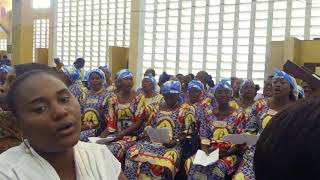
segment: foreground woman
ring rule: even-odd
[[[136,91],[132,90],[133,84],[133,75],[128,69],[123,69],[117,73],[117,78],[116,82],[118,85],[117,92],[109,94],[108,103],[108,111],[106,119],[107,127],[101,135],[101,137],[105,137],[109,135],[113,135],[116,137],[115,142],[107,145],[113,154],[123,163],[125,153],[129,147],[133,145],[136,141],[138,135],[143,131],[144,125],[148,117],[145,106],[145,99],[143,95],[138,95]]]
[[[225,135],[230,134],[235,134],[239,132],[238,125],[244,120],[244,116],[242,112],[231,107],[229,103],[232,97],[232,93],[231,86],[227,82],[223,80],[217,84],[214,89],[214,94],[216,98],[218,105],[213,111],[207,111],[204,119],[201,123],[200,130],[201,145],[201,149],[208,154],[218,148],[219,148],[220,158],[217,162],[211,165],[205,167],[200,165],[196,165],[192,163],[194,157],[189,158],[186,163],[186,172],[188,172],[189,179],[207,179],[222,180],[228,175],[234,172],[241,159],[242,146],[233,144],[229,142],[220,141]]]
[[[11,179],[22,180],[26,179],[41,180],[45,179],[52,180],[61,180],[112,179],[118,179],[121,172],[121,164],[116,160],[105,146],[83,143],[78,141],[80,134],[80,108],[79,104],[63,82],[58,79],[55,74],[42,71],[32,71],[17,78],[11,87],[8,96],[9,105],[18,121],[23,135],[25,139],[20,146],[12,148],[0,155],[0,179]]]
[[[269,99],[261,100],[254,104],[249,117],[249,122],[242,126],[245,130],[244,131],[248,133],[256,134],[260,134],[274,116],[279,112],[294,102],[297,98],[297,87],[295,79],[283,71],[277,70],[272,80],[272,97]],[[250,146],[246,151],[244,155],[243,160],[234,178],[236,180],[254,180],[253,160],[255,148],[255,146]]]
[[[104,88],[105,80],[104,72],[99,69],[92,69],[88,74],[88,85],[90,89],[86,95],[83,98],[80,103],[81,103],[82,119],[82,123],[81,127],[82,131],[80,137],[80,141],[88,141],[88,137],[99,136],[102,131],[106,128],[106,124],[104,118],[105,109],[106,103],[106,96],[107,94]]]
[[[179,81],[168,81],[161,86],[161,91],[164,97],[165,103],[162,104],[154,120],[151,124],[153,128],[167,128],[169,131],[170,142],[162,144],[155,144],[148,140],[141,140],[129,149],[126,158],[124,172],[129,179],[157,179],[173,178],[176,173],[179,166],[182,147],[179,140],[182,140],[184,132],[187,133],[190,125],[194,120],[194,109],[187,104],[183,104],[178,100],[180,99],[181,85]]]

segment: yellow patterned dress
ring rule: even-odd
[[[142,140],[138,142],[128,150],[126,157],[124,173],[130,180],[135,179],[165,179],[166,176],[174,177],[177,171],[180,164],[180,158],[182,147],[181,143],[172,148],[166,148],[165,146],[158,144],[154,144],[149,140]],[[163,111],[159,110],[156,117],[152,123],[152,128],[167,128],[169,131],[169,137],[172,139],[176,139],[185,131],[187,131],[190,125],[194,120],[195,109],[193,107],[186,104],[184,104],[176,109],[172,111]]]
[[[149,116],[147,110],[145,97],[141,94],[135,97],[134,101],[127,103],[120,103],[116,94],[112,93],[108,99],[108,112],[106,118],[106,122],[108,130],[111,134],[116,134],[128,128],[135,122],[142,118],[144,122],[142,126],[130,135],[125,136],[120,140],[107,145],[111,152],[123,163],[125,153],[129,147],[133,145],[136,141],[138,136],[143,130],[145,125],[145,121],[147,121]]]
[[[238,128],[240,124],[244,121],[245,115],[239,110],[234,110],[230,115],[222,117],[217,116],[212,109],[207,109],[205,115],[205,119],[201,123],[199,135],[201,140],[201,144],[208,145],[210,146],[210,149],[214,150],[218,148],[221,149],[227,150],[234,146],[234,144],[228,142],[220,141],[224,136],[230,134],[235,134],[241,132]],[[194,156],[188,159],[185,164],[185,169],[188,175],[188,179],[197,180],[209,179],[220,180],[224,180],[226,175],[228,175],[234,172],[241,161],[241,157],[238,155],[234,155],[226,157],[220,159],[215,163],[211,165],[205,167],[200,165],[193,164]]]
[[[269,101],[268,99],[264,99],[257,102],[252,106],[252,109],[249,116],[249,121],[241,125],[241,129],[246,133],[255,134],[260,134],[270,121],[277,113],[277,111],[275,111],[270,108]],[[255,146],[249,146],[247,150],[245,152],[243,156],[243,159],[238,169],[233,178],[233,180],[255,180],[255,177],[253,167],[253,161],[255,149]]]

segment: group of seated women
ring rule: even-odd
[[[172,179],[179,177],[191,179],[205,179],[222,180],[228,178],[236,180],[255,180],[253,165],[255,145],[235,144],[222,140],[225,135],[246,133],[259,135],[275,115],[295,102],[302,93],[293,77],[280,70],[275,71],[275,75],[266,81],[264,96],[257,100],[257,90],[253,80],[223,79],[212,88],[207,85],[208,75],[205,71],[199,72],[194,79],[186,78],[171,77],[166,81],[156,82],[154,71],[148,70],[144,75],[141,88],[134,90],[134,74],[127,69],[120,70],[114,77],[114,82],[111,81],[111,74],[107,67],[102,67],[89,71],[83,78],[80,71],[73,67],[65,66],[56,72],[42,65],[30,65],[17,65],[7,77],[2,95],[7,103],[2,103],[3,113],[6,109],[12,111],[12,116],[3,118],[10,120],[12,124],[17,126],[14,138],[23,143],[19,146],[11,149],[0,156],[0,177],[11,179],[60,179],[112,179],[116,178],[141,179]],[[202,166],[193,163],[195,154],[199,148],[208,154],[219,148],[219,160],[208,166]],[[146,132],[150,128],[167,128],[170,140],[166,143],[158,144],[151,141]],[[89,141],[90,137],[107,137],[114,136],[114,140],[104,145],[97,145],[93,143],[82,143]]]

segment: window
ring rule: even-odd
[[[109,46],[128,47],[130,40],[130,28],[131,6],[131,0],[57,0],[55,1],[57,25],[55,32],[56,41],[55,44],[55,56],[61,58],[63,63],[67,65],[73,64],[76,58],[82,57],[86,60],[85,69],[87,70],[108,64],[108,52]]]
[[[252,79],[262,87],[264,78],[266,55],[271,41],[282,41],[288,36],[294,36],[303,40],[310,28],[310,37],[315,37],[320,36],[320,2],[317,0],[242,0],[189,0],[149,0],[145,2],[143,31],[142,70],[143,71],[150,67],[155,69],[158,75],[165,71],[170,74],[175,74],[180,73],[184,74],[191,73],[196,73],[201,70],[205,70],[217,80],[226,77],[235,76]],[[311,18],[308,19],[307,13],[308,6],[311,7]],[[310,27],[305,26],[310,19]]]
[[[35,62],[35,52],[36,48],[48,48],[49,44],[49,19],[36,19],[35,18],[34,23],[33,44],[33,62]]]
[[[50,2],[51,4],[50,0],[33,0],[33,8],[37,9],[44,8],[42,9],[50,8]]]
[[[310,31],[310,39],[317,38],[319,38],[320,36],[320,13],[319,15],[320,9],[320,2],[317,0],[312,0],[311,10],[311,14]]]
[[[7,51],[7,39],[0,39],[0,50]]]

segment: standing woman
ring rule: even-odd
[[[186,163],[185,169],[188,174],[189,179],[205,179],[224,180],[226,176],[234,172],[237,165],[240,161],[242,149],[243,147],[240,145],[235,145],[229,142],[222,141],[223,136],[230,134],[235,134],[239,132],[238,125],[244,120],[244,116],[242,112],[231,107],[229,103],[232,97],[232,90],[230,85],[227,81],[221,80],[214,88],[214,94],[216,98],[218,104],[216,108],[211,111],[206,111],[205,117],[201,124],[199,133],[201,141],[201,149],[208,154],[218,148],[219,150],[219,155],[220,159],[215,163],[211,165],[205,167],[200,165],[193,164],[194,157],[189,158]]]
[[[69,89],[72,93],[77,99],[80,102],[87,92],[87,90],[81,83],[81,77],[80,70],[77,69],[71,66],[63,66],[60,72],[62,72],[63,73],[59,73],[60,77],[68,87]]]
[[[101,137],[105,137],[109,135],[113,135],[116,137],[115,142],[107,145],[113,154],[123,163],[125,153],[129,147],[133,145],[136,141],[138,135],[142,132],[145,122],[147,118],[145,104],[145,99],[143,95],[138,95],[132,88],[134,84],[133,81],[133,75],[128,69],[124,69],[117,72],[117,77],[116,84],[118,84],[117,92],[109,94],[108,103],[108,112],[106,116],[106,120],[107,126],[101,135]]]
[[[286,73],[279,70],[275,70],[275,75],[272,80],[272,98],[268,99],[261,100],[254,104],[252,109],[250,113],[249,122],[242,126],[245,132],[255,134],[261,134],[263,130],[267,125],[274,115],[281,111],[297,100],[298,93],[297,90],[297,85],[295,79]],[[254,180],[253,159],[255,150],[255,146],[249,146],[249,148],[245,151],[242,162],[234,177],[235,180]]]
[[[0,179],[8,179],[23,180],[27,179],[38,180],[85,180],[89,179],[102,180],[124,179],[121,175],[121,165],[105,146],[89,143],[79,142],[80,130],[80,107],[78,102],[75,97],[71,94],[66,85],[53,73],[38,70],[26,73],[18,77],[11,86],[8,96],[8,103],[14,114],[20,127],[24,141],[18,146],[10,149],[0,155]]]
[[[113,85],[112,84],[111,77],[111,72],[107,66],[100,66],[99,69],[103,71],[105,75],[106,83],[104,84],[104,88],[107,90],[109,86]]]
[[[106,92],[104,88],[105,80],[105,76],[103,72],[99,69],[94,69],[89,72],[88,77],[88,85],[90,89],[85,97],[81,100],[82,124],[81,128],[82,132],[81,133],[80,140],[84,141],[88,141],[88,137],[99,136],[101,132],[105,129],[106,125],[104,119],[104,113],[106,102]]]
[[[188,133],[189,127],[192,122],[194,122],[194,108],[180,102],[181,84],[177,81],[168,81],[161,86],[161,91],[164,97],[165,103],[161,104],[155,119],[152,121],[151,126],[154,128],[167,128],[169,132],[170,141],[161,145],[152,143],[150,140],[142,140],[137,143],[128,150],[125,163],[125,173],[129,180],[138,179],[157,179],[173,178],[179,167],[182,145],[180,142],[184,133]]]
[[[233,93],[232,97],[234,101],[240,100],[240,97],[239,92],[241,83],[241,79],[240,79],[236,77],[231,77],[231,84]]]

